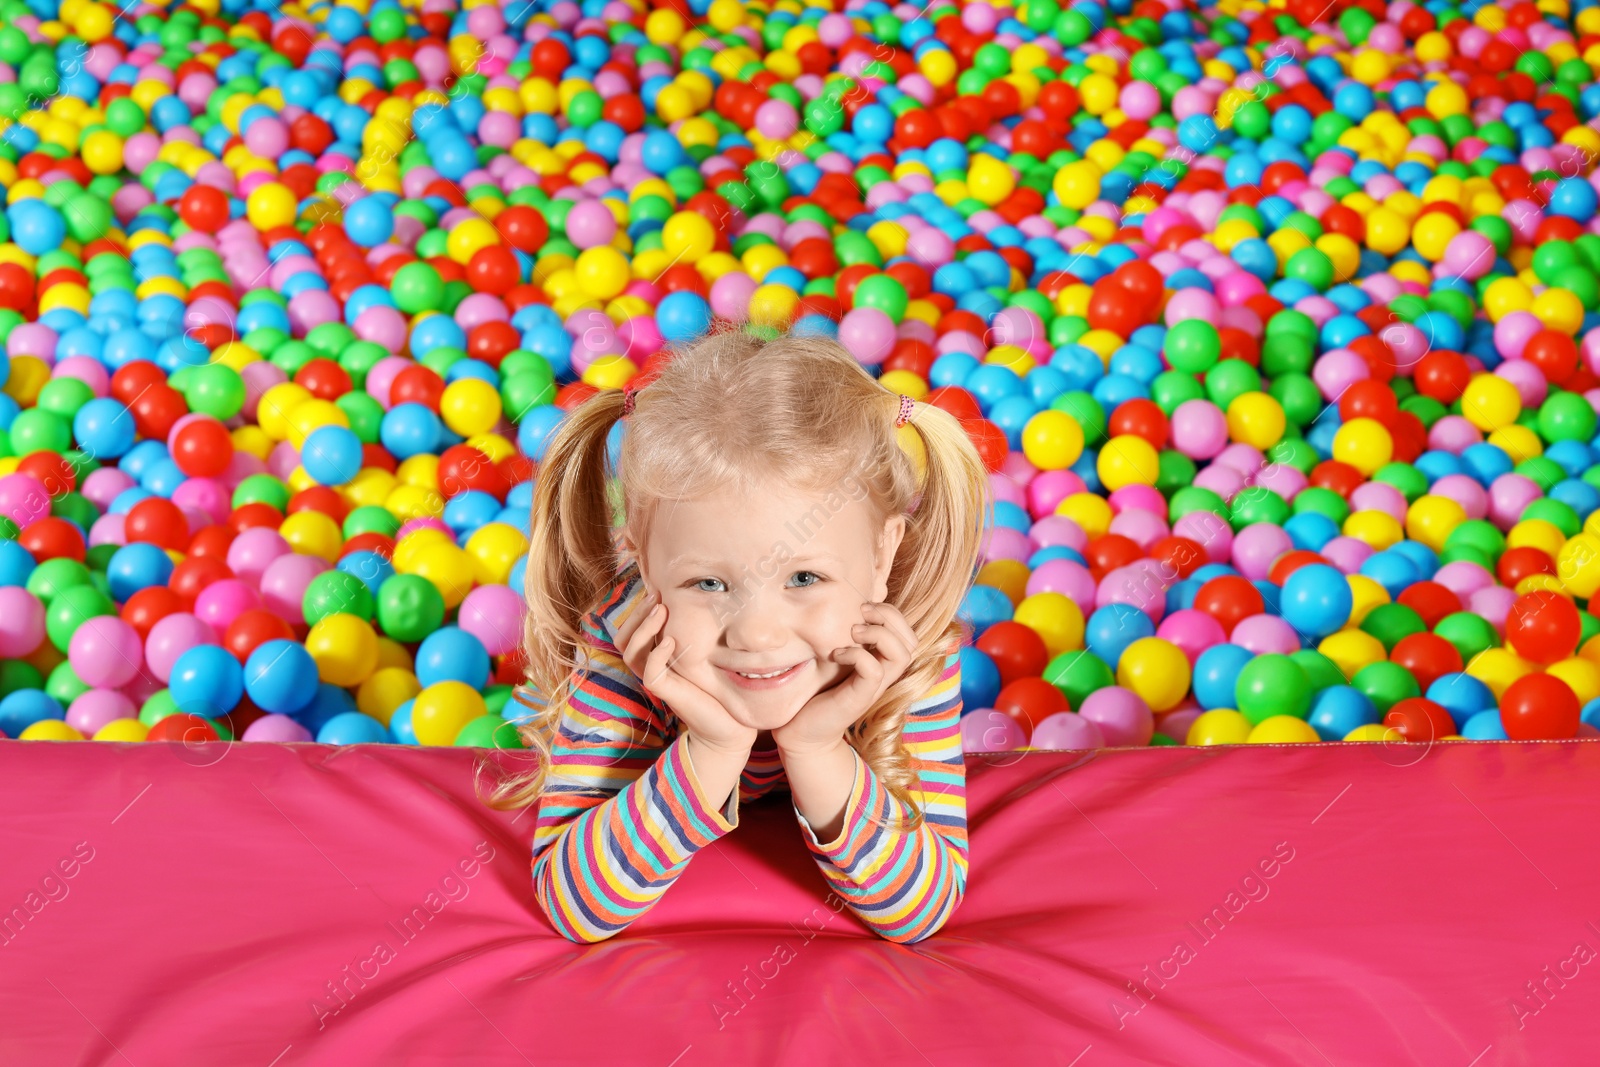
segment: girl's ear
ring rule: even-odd
[[[882,602],[887,598],[888,581],[898,549],[906,531],[906,516],[899,513],[886,520],[879,542],[874,571],[874,601]]]

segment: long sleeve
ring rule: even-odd
[[[739,789],[734,789],[721,813],[707,804],[688,757],[686,733],[668,744],[669,710],[644,692],[613,644],[615,629],[637,598],[623,595],[638,588],[632,583],[585,625],[587,645],[581,652],[576,692],[564,708],[552,744],[551,767],[534,831],[532,869],[536,898],[556,929],[573,941],[596,942],[614,936],[651,907],[665,893],[698,850],[738,826]]]
[[[874,771],[852,750],[857,771],[839,836],[832,842],[820,843],[796,804],[794,810],[805,840],[828,884],[866,925],[887,940],[903,943],[918,942],[939,930],[960,903],[965,891],[968,855],[964,760],[959,725],[961,706],[958,654],[950,653],[938,684],[908,712],[903,734],[921,785],[913,790],[925,814],[925,823],[913,833],[896,828],[911,818],[910,810],[884,788]],[[872,817],[889,825],[872,825]]]

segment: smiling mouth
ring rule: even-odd
[[[785,683],[799,673],[806,666],[806,660],[792,666],[774,671],[747,673],[719,667],[734,685],[744,688],[768,688]]]

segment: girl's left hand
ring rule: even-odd
[[[812,697],[787,725],[772,730],[773,741],[783,753],[820,751],[841,742],[847,729],[860,719],[909,666],[917,642],[915,632],[899,610],[887,603],[863,604],[863,622],[853,627],[852,635],[858,643],[834,650],[831,657],[835,662],[852,666],[853,672],[838,683]]]

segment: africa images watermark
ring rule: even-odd
[[[845,907],[846,899],[831,890],[821,906],[814,907],[798,926],[789,922],[799,942],[798,948],[787,940],[776,943],[770,955],[753,965],[747,964],[740,972],[743,977],[737,983],[732,979],[725,983],[726,996],[710,1002],[710,1008],[716,1020],[718,1031],[725,1029],[729,1020],[737,1016],[768,984],[779,976],[782,969],[796,959],[799,951],[808,945]]]

